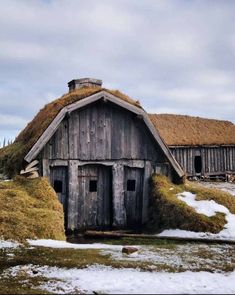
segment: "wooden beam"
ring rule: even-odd
[[[190,242],[207,243],[230,244],[235,245],[235,241],[233,240],[212,239],[206,238],[192,238],[188,237],[188,238],[181,237],[163,236],[159,236],[148,234],[141,234],[129,233],[122,231],[123,232],[117,231],[96,231],[88,230],[90,231],[85,231],[84,236],[88,238],[115,238],[117,239],[125,237],[137,239],[139,238],[141,239],[162,240],[170,240],[182,242]]]

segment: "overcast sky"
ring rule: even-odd
[[[160,1],[156,0],[72,0],[66,1],[54,0],[0,0],[0,142],[4,138],[13,139],[17,134],[45,104],[67,92],[67,82],[75,78],[90,77],[102,79],[104,87],[120,90],[132,97],[141,101],[143,107],[149,112],[186,114],[196,116],[229,120],[235,122],[235,1],[226,0],[222,1],[210,0],[195,1],[185,0]]]

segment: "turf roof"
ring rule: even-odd
[[[136,101],[132,99],[118,90],[111,90],[99,87],[88,87],[84,86],[84,87],[74,90],[68,93],[48,104],[43,107],[37,114],[33,119],[20,133],[17,137],[14,143],[4,148],[0,149],[0,173],[6,173],[9,177],[13,176],[19,172],[23,165],[24,159],[26,155],[34,145],[56,116],[64,107],[83,99],[92,95],[100,92],[105,91],[137,107],[141,108],[139,101]]]
[[[48,104],[43,107],[34,118],[18,136],[15,142],[21,142],[28,145],[29,149],[34,145],[39,138],[47,128],[59,112],[66,106],[102,91],[105,91],[116,96],[121,99],[137,107],[141,108],[140,103],[130,98],[126,95],[117,90],[109,90],[104,88],[96,87],[89,88],[87,87],[82,87],[82,88],[74,90],[68,93]]]
[[[149,117],[153,124],[160,134],[160,135],[167,145],[172,146],[181,146],[188,145],[192,146],[201,145],[235,145],[235,126],[232,122],[226,121],[187,116],[183,115],[163,114],[149,114]]]

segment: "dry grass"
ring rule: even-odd
[[[47,238],[63,240],[65,239],[64,228],[64,217],[62,205],[59,202],[56,194],[45,178],[30,179],[26,179],[22,177],[17,177],[14,181],[4,182],[0,182],[0,237],[6,239],[15,240],[23,242],[28,238],[36,239],[37,238]]]
[[[29,151],[43,133],[54,119],[59,112],[66,106],[83,99],[89,96],[97,93],[101,91],[105,91],[116,96],[125,101],[140,108],[140,103],[131,99],[131,98],[117,90],[110,90],[103,88],[92,88],[84,87],[73,91],[66,94],[52,102],[44,106],[33,119],[18,136],[13,144],[3,149],[0,149],[0,173],[3,172],[10,177],[16,175],[23,166],[23,161],[24,157]]]
[[[151,120],[155,127],[159,132],[166,144],[171,146],[178,145],[211,145],[215,144],[218,145],[222,144],[233,145],[235,144],[235,125],[229,121],[225,121],[195,117],[181,115],[161,114],[148,114]]]
[[[235,204],[235,198],[230,196],[227,194],[218,190],[206,189],[200,186],[196,187],[188,184],[174,185],[164,176],[154,175],[152,178],[152,200],[150,212],[150,227],[152,230],[173,229],[179,229],[200,232],[208,232],[217,233],[221,231],[226,223],[224,214],[218,213],[212,217],[208,217],[202,214],[198,214],[194,209],[190,207],[184,202],[180,200],[175,195],[184,191],[190,191],[197,194],[197,198],[207,200],[213,199],[217,202],[226,206],[232,212],[234,212]]]

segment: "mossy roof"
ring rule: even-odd
[[[29,151],[32,146],[36,143],[39,138],[47,128],[56,116],[64,107],[97,93],[102,92],[100,91],[105,91],[137,107],[141,108],[140,103],[132,99],[126,95],[117,90],[109,90],[104,88],[96,87],[89,88],[87,87],[83,87],[72,91],[68,93],[48,104],[43,107],[33,119],[17,137],[15,141],[16,142],[24,143],[28,146],[27,150]]]
[[[235,126],[232,122],[220,120],[202,118],[183,115],[165,114],[149,114],[149,117],[155,127],[158,131],[160,135],[167,145],[172,146],[185,146],[208,145],[235,145]]]
[[[117,90],[110,90],[105,88],[97,87],[84,87],[74,90],[51,102],[44,106],[37,114],[33,119],[20,133],[17,137],[14,143],[4,148],[0,149],[0,173],[3,172],[10,176],[17,174],[21,168],[23,164],[24,158],[26,155],[38,140],[60,111],[65,107],[71,104],[90,96],[98,93],[102,91],[105,91],[139,108],[141,108],[139,101],[133,100],[128,96],[121,92]]]

